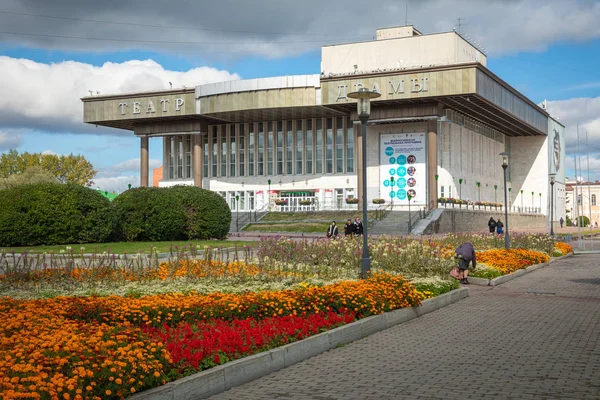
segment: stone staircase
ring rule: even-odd
[[[234,233],[241,232],[244,227],[249,224],[260,220],[263,216],[267,214],[267,211],[253,212],[241,212],[237,213],[234,211],[233,210],[231,216],[232,216],[229,233]]]
[[[369,227],[368,234],[388,235],[407,234],[408,230],[409,215],[408,211],[389,211],[383,219],[379,221],[375,221],[374,225]],[[417,214],[419,213],[411,212],[411,215],[414,220],[418,219]]]

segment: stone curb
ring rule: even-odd
[[[230,362],[134,395],[128,398],[132,400],[158,400],[203,399],[256,379],[310,358],[337,347],[357,340],[449,305],[469,296],[468,288],[460,288],[424,301],[420,307],[403,308],[382,314],[368,317],[357,321],[310,337],[303,340]]]
[[[548,265],[549,264],[573,255],[572,251],[571,253],[561,256],[562,257],[551,258],[549,262],[542,263],[533,265],[526,268],[518,270],[510,274],[505,275],[492,279],[490,279],[471,277],[468,278],[470,283],[472,284],[484,286],[496,286],[514,279],[520,276],[538,269]]]

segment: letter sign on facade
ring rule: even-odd
[[[156,114],[156,109],[153,100],[148,100],[147,104],[144,100],[140,101],[133,101],[129,104],[125,102],[118,103],[118,107],[121,115],[126,115],[126,108],[131,105],[132,110],[131,113],[134,114],[140,114],[143,107],[146,114]],[[157,100],[161,105],[162,112],[165,113],[169,111],[169,107],[170,99],[161,99]],[[184,106],[185,102],[184,98],[175,98],[175,111],[183,111],[182,107]]]

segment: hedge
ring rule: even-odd
[[[18,186],[0,191],[0,246],[26,246],[77,243],[94,243],[107,241],[113,232],[115,219],[110,202],[94,190],[74,184],[41,183],[37,184]]]
[[[113,202],[117,218],[116,239],[130,241],[161,241],[195,239],[225,238],[228,232],[231,220],[231,212],[224,199],[214,192],[191,186],[175,186],[166,188],[137,188],[128,190],[117,197]]]

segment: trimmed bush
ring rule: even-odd
[[[231,212],[224,199],[216,193],[206,190],[191,186],[176,186],[165,188],[139,188],[131,189],[118,196],[113,202],[116,211],[117,219],[116,239],[130,241],[161,241],[195,239],[225,238],[228,232],[231,220]]]
[[[0,246],[24,246],[106,242],[114,229],[114,214],[110,202],[96,191],[79,185],[72,184],[41,183],[37,184],[18,186],[0,191]]]

